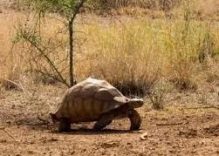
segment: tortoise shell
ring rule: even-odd
[[[133,106],[133,108],[141,107],[143,104],[143,100],[141,99],[130,99],[126,97],[117,89],[105,80],[101,80],[90,78],[87,79],[79,83],[67,90],[61,103],[58,109],[55,114],[57,120],[62,119],[60,118],[65,118],[69,119],[72,123],[96,121],[101,115],[105,113],[113,110],[120,107],[120,106],[125,104],[129,104]]]

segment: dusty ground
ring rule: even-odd
[[[93,123],[87,124],[72,125],[72,132],[68,133],[60,134],[56,132],[56,126],[48,122],[48,113],[54,110],[59,101],[65,89],[58,86],[45,86],[38,85],[37,87],[29,88],[25,92],[0,90],[0,102],[1,106],[0,113],[0,155],[90,155],[212,155],[219,155],[219,110],[218,106],[219,102],[217,92],[207,92],[206,101],[203,100],[203,95],[196,93],[172,93],[167,96],[166,106],[163,111],[151,110],[148,99],[143,107],[138,110],[143,118],[143,122],[141,130],[133,132],[127,131],[129,127],[129,123],[126,119],[113,122],[107,129],[101,132],[94,132],[90,129]],[[141,135],[145,135],[143,139]]]

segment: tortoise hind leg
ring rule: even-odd
[[[66,132],[70,131],[71,127],[70,129],[71,125],[70,121],[66,118],[61,118],[60,121],[58,131],[61,132]]]
[[[103,114],[100,118],[95,124],[93,128],[93,129],[98,131],[103,129],[105,127],[111,123],[114,117],[113,114],[109,113],[105,114]]]
[[[132,109],[130,111],[129,109],[128,115],[129,121],[130,119],[131,125],[130,130],[138,130],[140,128],[142,120],[141,122],[141,118],[139,114],[136,110]]]

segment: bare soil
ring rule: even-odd
[[[142,108],[138,109],[142,117],[143,121],[141,130],[132,132],[128,130],[130,125],[128,119],[118,120],[114,122],[101,132],[95,132],[91,130],[93,123],[84,123],[76,125],[72,125],[72,132],[66,133],[57,133],[57,125],[52,124],[47,113],[54,111],[57,105],[60,101],[65,89],[59,86],[47,86],[39,85],[28,89],[23,92],[19,91],[9,91],[1,90],[0,95],[0,103],[1,107],[0,112],[0,155],[80,155],[212,155],[219,155],[219,110],[218,105],[219,101],[217,92],[206,93],[207,103],[202,102],[198,93],[171,93],[167,95],[165,109],[161,111],[152,110],[147,99],[145,104]]]

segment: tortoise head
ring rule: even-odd
[[[144,103],[143,99],[139,98],[131,98],[130,100],[130,98],[119,96],[121,97],[114,97],[114,100],[120,103],[128,104],[131,108],[137,108],[141,107]]]
[[[130,99],[128,102],[128,104],[132,107],[137,108],[141,107],[144,103],[143,99],[137,98],[132,98],[134,99]]]
[[[51,118],[53,123],[56,123],[58,120],[57,116],[53,113],[50,113]]]

